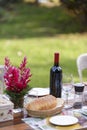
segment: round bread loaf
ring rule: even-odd
[[[40,97],[34,100],[28,104],[27,103],[26,109],[29,110],[35,111],[40,110],[48,110],[53,108],[57,106],[57,98],[51,95],[46,95],[48,96]]]

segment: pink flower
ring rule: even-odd
[[[4,75],[4,78],[6,86],[6,90],[17,93],[19,93],[27,87],[29,82],[30,82],[30,78],[32,75],[30,72],[30,68],[26,68],[27,60],[27,59],[25,56],[22,62],[18,68],[12,65],[11,65],[10,61],[6,56],[5,61],[5,69],[6,71]]]

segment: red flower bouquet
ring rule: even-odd
[[[22,62],[19,67],[16,67],[11,64],[9,59],[6,57],[5,60],[5,70],[4,79],[6,86],[5,93],[7,93],[7,96],[8,94],[14,103],[19,103],[19,102],[18,100],[24,97],[25,93],[26,95],[27,93],[28,92],[30,88],[28,84],[30,81],[30,77],[32,76],[30,72],[30,68],[27,68],[26,66],[27,62],[27,58],[25,56]]]

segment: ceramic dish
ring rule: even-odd
[[[49,88],[32,88],[29,92],[28,94],[31,96],[44,96],[49,94]]]
[[[59,116],[54,116],[49,119],[50,123],[55,124],[53,125],[65,126],[72,125],[78,123],[78,119],[77,118],[73,116],[61,115]]]
[[[81,109],[81,113],[86,116],[87,116],[87,106],[86,106]]]

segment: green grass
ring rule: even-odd
[[[53,58],[55,50],[56,51],[60,52],[60,66],[61,66],[64,73],[67,72],[72,73],[74,77],[74,81],[79,81],[76,64],[76,60],[78,56],[82,53],[83,53],[87,52],[87,32],[86,34],[87,27],[85,26],[80,22],[76,19],[66,13],[61,6],[50,7],[38,6],[27,4],[18,4],[14,6],[14,10],[6,13],[3,17],[4,17],[4,21],[0,23],[0,60],[1,64],[4,64],[4,59],[7,55],[11,60],[12,64],[18,66],[25,55],[28,59],[28,65],[31,69],[32,76],[31,81],[30,83],[31,87],[48,87],[49,85],[49,75],[50,67],[52,67],[53,63]],[[84,78],[87,79],[85,74]]]

